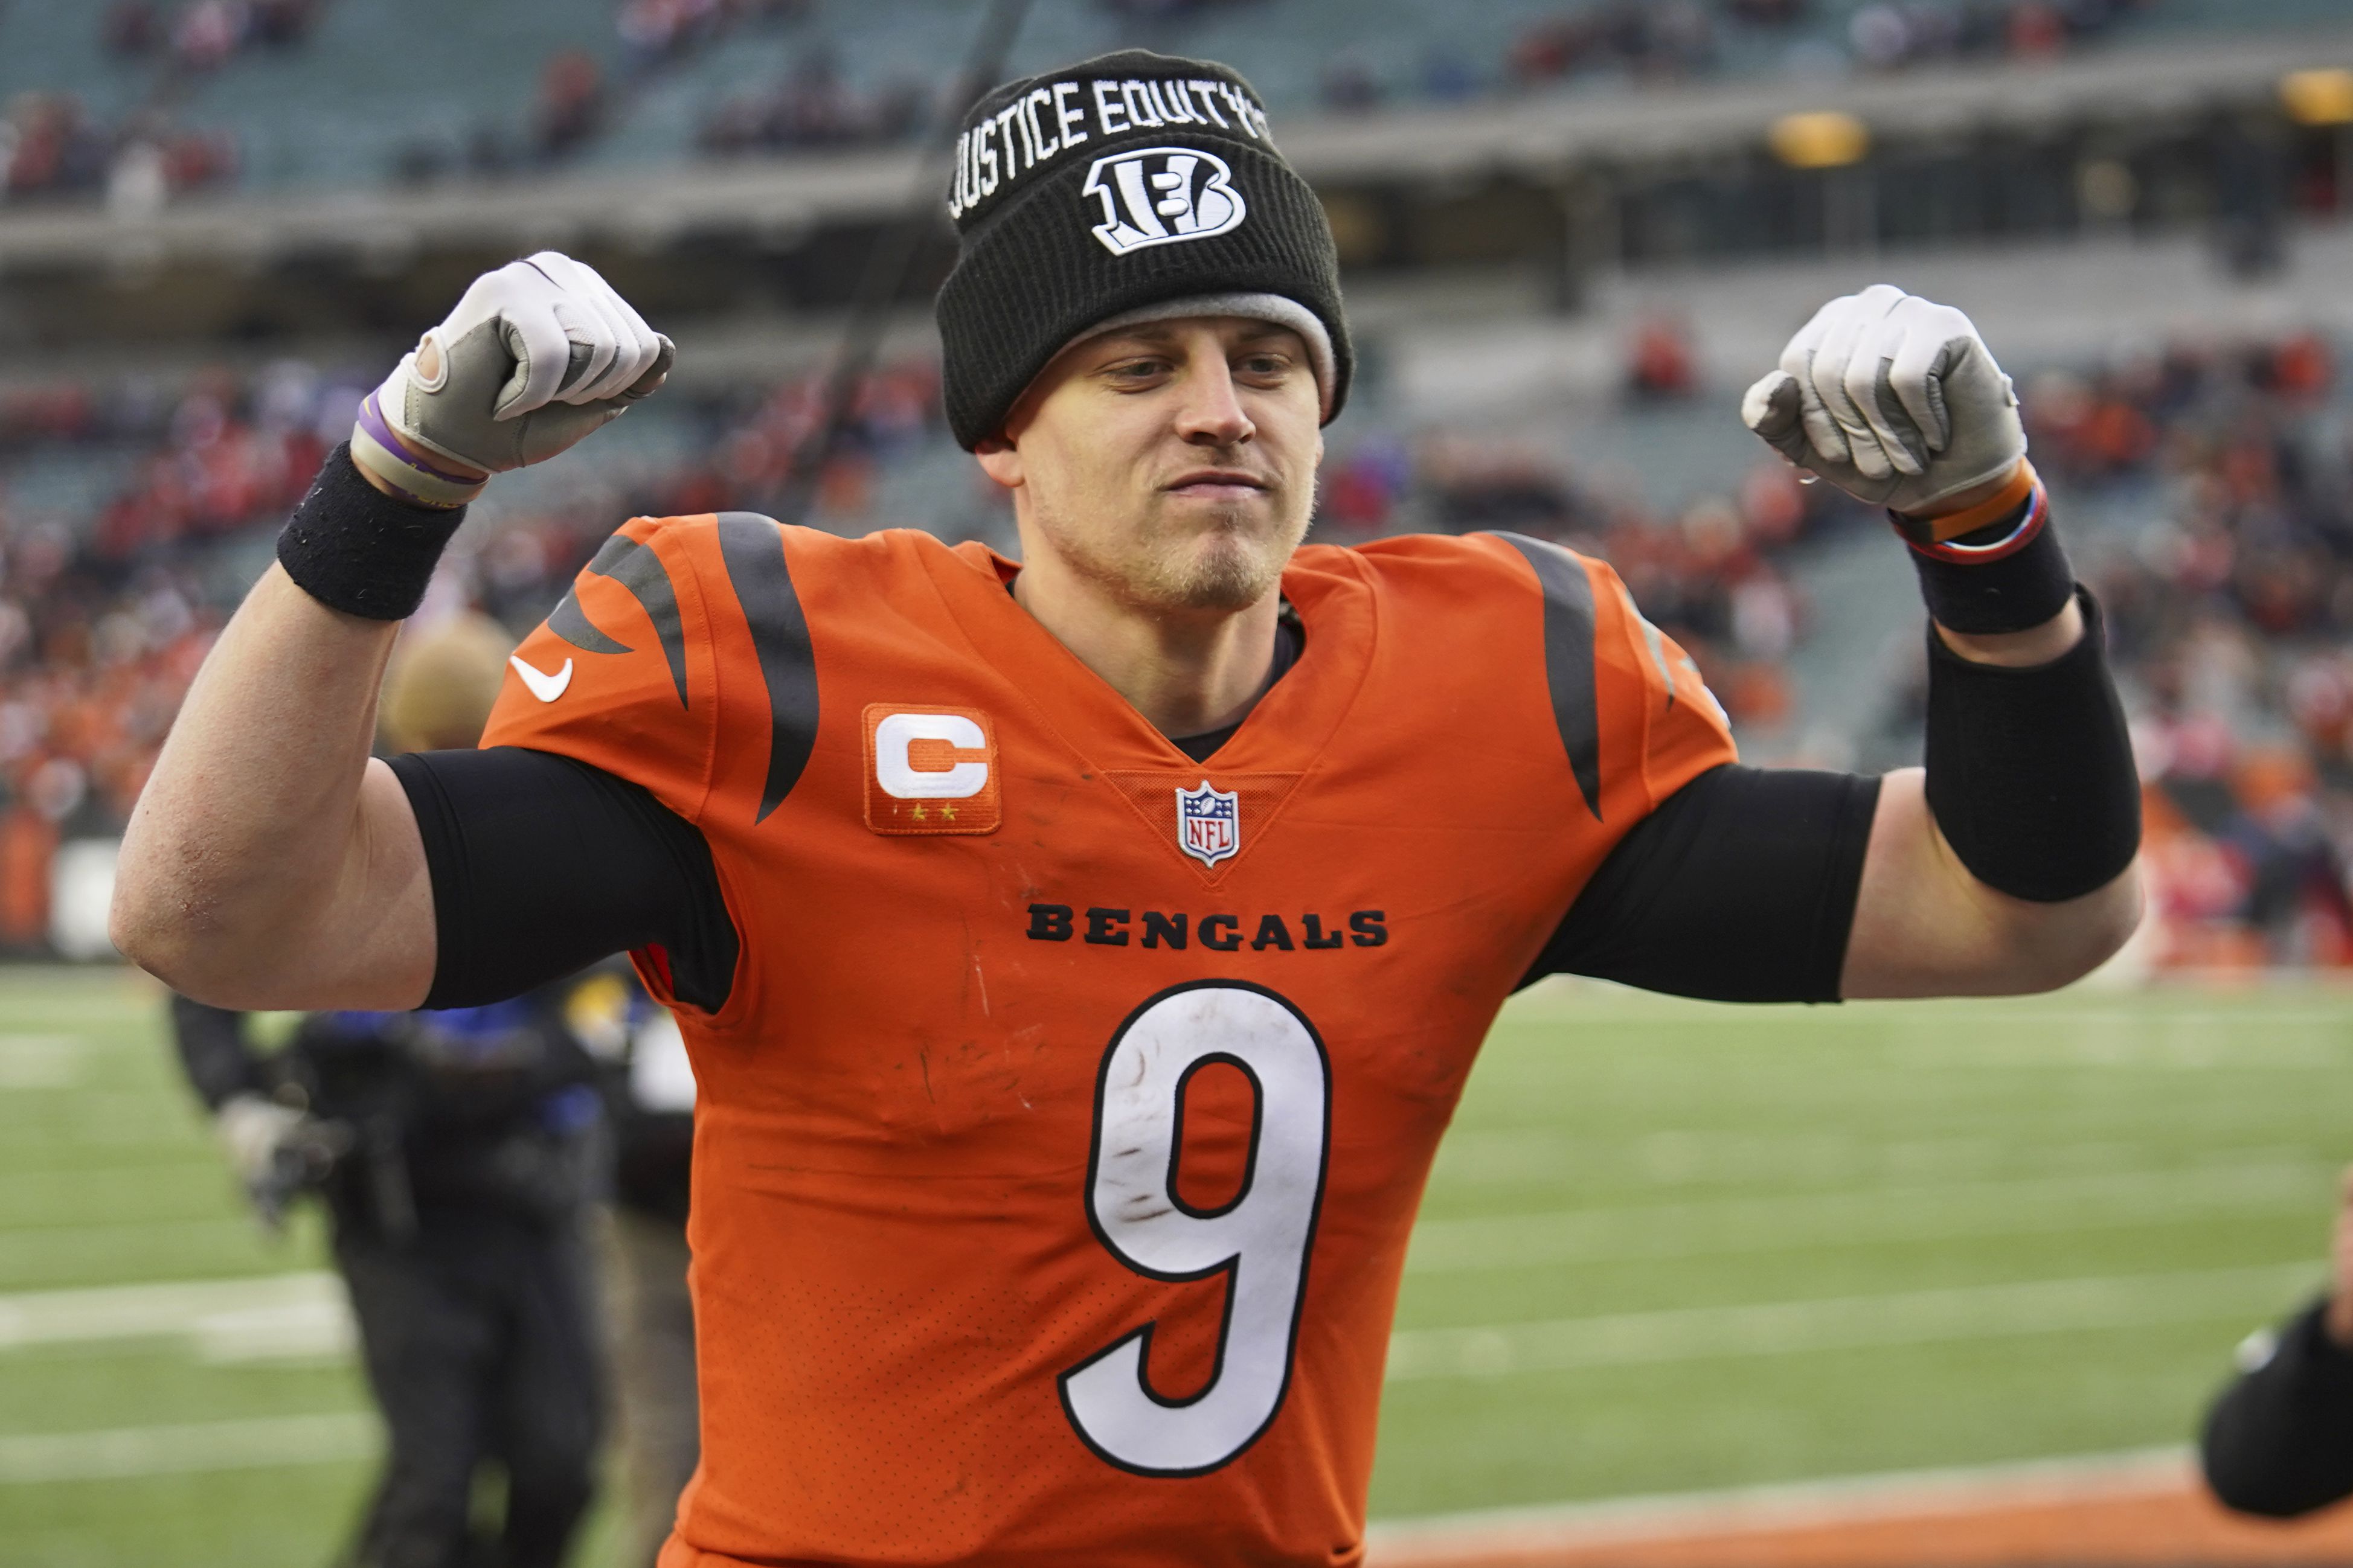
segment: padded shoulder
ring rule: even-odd
[[[1384,599],[1428,634],[1450,639],[1475,656],[1460,659],[1461,668],[1499,679],[1498,657],[1511,668],[1539,666],[1561,755],[1591,818],[1622,830],[1704,770],[1735,759],[1724,714],[1684,651],[1641,616],[1619,577],[1607,564],[1555,543],[1515,533],[1414,535],[1379,541],[1348,552],[1374,577]]]

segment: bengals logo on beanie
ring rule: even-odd
[[[1322,321],[1332,341],[1335,384],[1327,390],[1328,416],[1338,412],[1352,366],[1333,243],[1320,202],[1276,149],[1264,109],[1247,82],[1225,66],[1134,50],[1105,56],[996,89],[973,108],[958,140],[947,209],[959,232],[959,259],[935,301],[944,350],[944,389],[952,429],[967,449],[997,431],[1018,396],[1059,350],[1093,323],[1166,300],[1216,294],[1275,294],[1296,302]]]
[[[1116,256],[1149,246],[1214,237],[1237,227],[1249,215],[1241,194],[1233,188],[1229,166],[1213,153],[1179,148],[1155,148],[1101,158],[1092,167],[1082,194],[1101,197],[1104,219],[1093,227],[1094,237]]]

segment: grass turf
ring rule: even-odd
[[[1517,1001],[1496,1028],[1438,1165],[1409,1265],[1372,1503],[1379,1517],[2138,1447],[2185,1439],[2239,1337],[2318,1285],[2336,1167],[2353,1152],[2353,994],[2307,987],[1748,1011],[1558,986]],[[245,1218],[170,1058],[153,988],[121,973],[0,969],[0,1293],[239,1277],[321,1267],[316,1225],[268,1246]],[[165,1562],[186,1568],[294,1568],[326,1561],[349,1528],[368,1480],[363,1459],[178,1472],[0,1483],[0,1563],[76,1568]],[[364,1411],[364,1389],[345,1359],[207,1359],[194,1342],[127,1339],[0,1349],[0,1470],[17,1438]],[[601,1564],[608,1535],[600,1522],[580,1558]]]

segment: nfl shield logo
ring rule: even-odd
[[[1209,868],[1237,853],[1240,846],[1238,795],[1215,789],[1205,778],[1197,790],[1176,789],[1178,841],[1183,851]]]

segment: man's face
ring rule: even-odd
[[[1015,490],[1026,553],[1050,552],[1119,602],[1145,611],[1238,611],[1269,595],[1308,527],[1321,447],[1319,393],[1305,344],[1291,330],[1247,318],[1214,317],[1158,322],[1091,338],[1066,350],[1042,373],[1009,416],[1005,436],[981,444],[979,458],[991,478]]]

